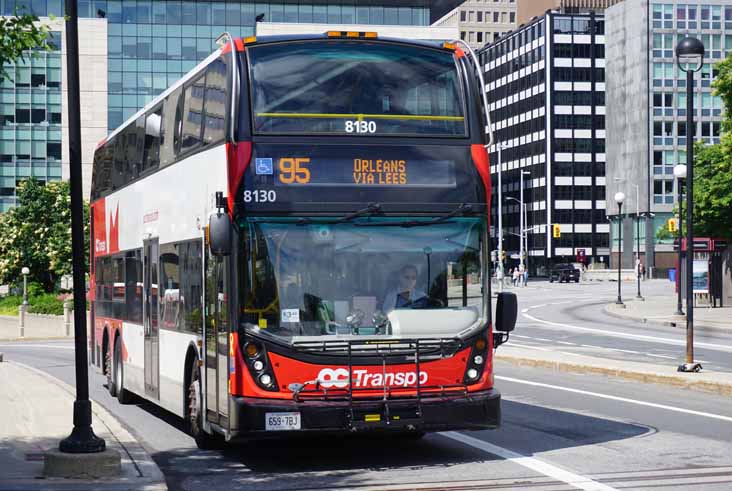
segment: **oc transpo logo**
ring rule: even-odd
[[[353,382],[353,386],[358,388],[367,387],[399,386],[404,387],[415,385],[417,382],[417,372],[405,372],[371,373],[363,369],[352,369]],[[319,372],[317,380],[322,388],[344,388],[348,387],[349,379],[349,370],[342,368],[324,368]],[[428,381],[428,373],[420,370],[419,377],[419,383],[424,384]]]

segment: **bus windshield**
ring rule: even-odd
[[[314,218],[310,222],[299,219],[247,219],[242,226],[245,265],[241,319],[245,328],[294,341],[300,338],[331,336],[455,337],[484,326],[487,317],[482,281],[482,261],[484,218],[452,218],[442,222],[405,227],[402,219],[380,217],[359,219],[341,223],[325,223]],[[420,220],[409,219],[412,226]]]
[[[457,66],[453,53],[438,49],[374,41],[324,40],[255,45],[248,49],[253,107],[253,126],[255,134],[319,134],[465,137],[467,132]]]

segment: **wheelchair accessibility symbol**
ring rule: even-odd
[[[255,158],[255,170],[257,175],[273,175],[273,163],[272,158]]]

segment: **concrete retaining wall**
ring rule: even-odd
[[[0,316],[0,339],[35,338],[73,337],[74,331],[73,312],[70,318],[67,327],[64,316],[33,314],[25,313],[25,325],[21,332],[19,316]]]

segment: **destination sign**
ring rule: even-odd
[[[456,183],[454,162],[449,160],[402,159],[396,158],[322,158],[300,157],[283,157],[275,159],[273,178],[275,186],[336,186],[367,187],[371,186],[408,187],[455,187]]]

